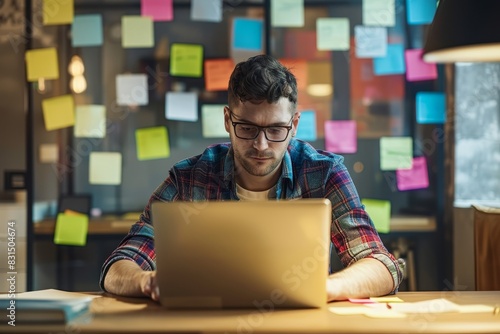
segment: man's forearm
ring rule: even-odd
[[[144,285],[148,280],[148,272],[143,271],[135,262],[127,260],[121,260],[112,264],[105,276],[104,287],[106,291],[115,294],[125,296],[132,296],[136,297],[145,295],[143,289]]]
[[[328,294],[328,300],[344,300],[350,298],[362,298],[385,295],[392,291],[394,285],[392,277],[389,271],[382,262],[371,258],[366,258],[357,262],[341,271],[329,276],[327,284]]]

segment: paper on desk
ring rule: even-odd
[[[408,303],[391,303],[390,306],[392,311],[404,313],[440,313],[455,312],[459,312],[460,306],[443,298],[435,299],[418,302]]]
[[[39,290],[20,293],[16,294],[16,299],[42,299],[40,300],[49,299],[57,300],[64,299],[69,299],[80,298],[84,297],[93,298],[100,297],[100,295],[92,295],[83,293],[71,292],[62,290],[54,289],[42,289],[44,290]],[[0,298],[12,298],[7,294],[0,294]]]

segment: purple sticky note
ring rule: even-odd
[[[326,150],[335,153],[357,153],[357,128],[356,121],[352,120],[348,120],[338,121],[328,120],[330,121],[325,121],[324,126],[325,146]]]
[[[405,51],[406,69],[406,77],[408,81],[414,81],[433,80],[438,77],[436,64],[432,63],[427,63],[423,61],[422,56],[423,49],[411,49]]]
[[[426,161],[425,157],[414,157],[413,160],[412,169],[400,169],[396,170],[397,186],[400,191],[410,190],[415,189],[420,189],[427,188],[429,185],[428,173]]]
[[[151,16],[153,21],[173,21],[173,0],[141,0],[141,16]]]

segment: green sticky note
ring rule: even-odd
[[[202,123],[202,134],[204,138],[229,138],[229,135],[225,128],[224,119],[224,105],[214,104],[216,105],[202,105],[201,109]]]
[[[411,137],[381,137],[380,140],[380,166],[381,170],[387,170],[408,169],[412,168],[413,154],[413,146]]]
[[[147,160],[163,158],[168,158],[170,155],[170,151],[167,130],[167,128],[163,126],[157,126],[159,127],[154,127],[139,129],[136,130],[136,144],[137,154],[138,160]]]
[[[170,74],[175,76],[196,77],[202,77],[203,59],[203,45],[173,43],[171,47],[170,70]]]
[[[106,133],[106,107],[102,105],[81,105],[76,107],[75,114],[74,137],[81,137],[104,138]]]
[[[57,217],[54,235],[54,243],[62,245],[85,246],[87,238],[88,226],[89,219],[87,215],[83,214],[78,214],[70,213],[72,214],[59,213]]]
[[[375,226],[376,230],[380,233],[388,233],[390,230],[391,204],[390,202],[385,200],[367,199],[362,199],[362,203],[365,207],[365,210],[368,214],[372,220]]]
[[[154,26],[153,21],[151,17],[133,16],[122,16],[122,48],[137,48],[154,47]]]

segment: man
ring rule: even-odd
[[[271,56],[259,55],[237,64],[230,78],[228,96],[228,105],[224,109],[225,130],[230,134],[230,143],[209,146],[201,155],[181,161],[171,169],[167,178],[154,192],[138,222],[132,226],[130,232],[103,265],[100,282],[101,288],[111,293],[129,296],[149,296],[155,300],[159,299],[155,273],[156,264],[150,215],[151,201],[202,200],[236,200],[313,198],[328,198],[332,204],[332,241],[343,264],[346,268],[329,276],[327,283],[328,301],[384,295],[396,290],[402,279],[402,273],[397,261],[385,248],[363,206],[348,172],[342,162],[343,158],[332,153],[316,150],[307,143],[294,139],[299,124],[300,114],[297,110],[297,85],[294,75]]]

